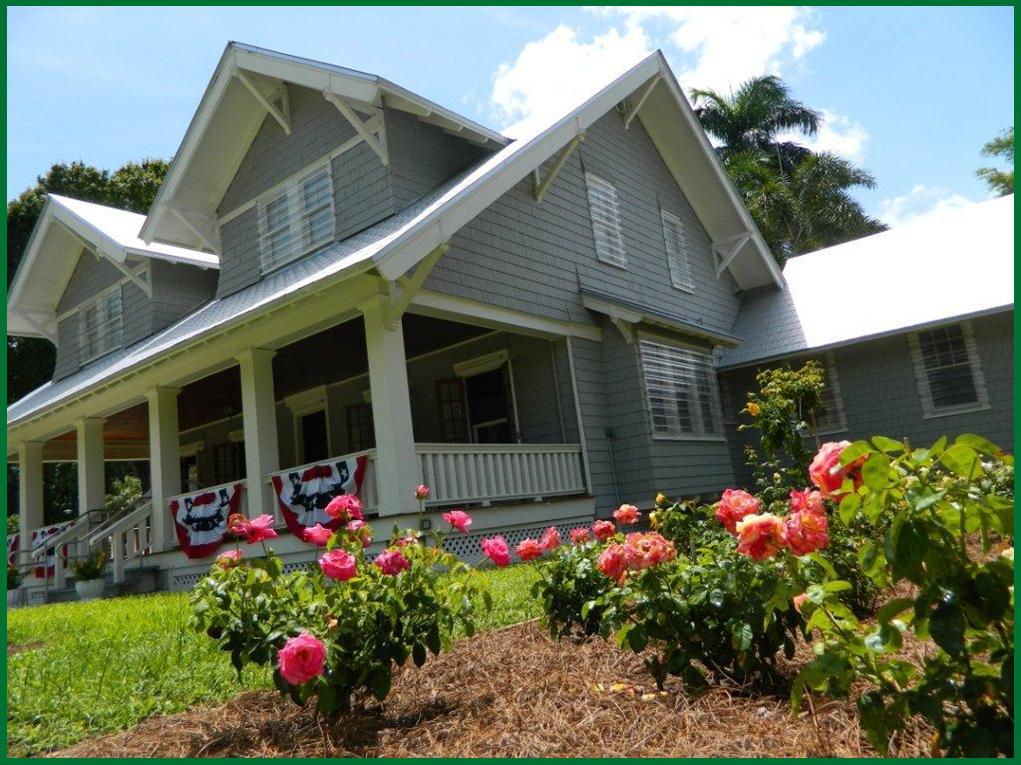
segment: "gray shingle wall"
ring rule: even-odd
[[[866,438],[877,434],[899,439],[906,437],[915,445],[927,446],[943,435],[952,437],[969,432],[979,433],[1012,452],[1014,436],[1013,314],[1007,313],[970,320],[990,402],[990,408],[986,410],[925,419],[906,333],[833,350],[833,354],[847,426],[847,431],[822,436],[822,441]],[[724,374],[730,395],[731,418],[737,419],[736,413],[744,404],[747,391],[754,390],[754,368],[744,368]],[[753,431],[738,433],[732,435],[736,459],[743,444],[756,439]],[[734,464],[739,480],[748,481],[750,476],[742,461]]]
[[[216,291],[218,274],[215,269],[203,269],[183,264],[176,264],[163,261],[152,261],[153,295],[152,307],[153,317],[153,332],[164,328],[212,298]]]
[[[127,347],[153,334],[153,303],[145,292],[134,283],[127,283],[122,286],[123,336],[122,346]]]
[[[80,366],[79,339],[79,323],[77,314],[72,314],[58,323],[58,338],[54,372],[53,377],[54,381],[62,379],[77,371]]]
[[[77,307],[83,302],[101,292],[123,278],[123,274],[110,262],[93,254],[88,249],[83,249],[73,273],[57,305],[56,313],[59,314]]]
[[[606,435],[607,429],[611,427],[611,400],[608,396],[602,346],[599,342],[574,338],[571,343],[575,368],[578,395],[580,402],[592,483],[592,493],[595,498],[596,513],[605,517],[617,506],[618,493],[614,483],[609,442]]]
[[[258,225],[258,211],[254,206],[221,226],[221,250],[219,275],[216,296],[223,297],[234,293],[261,280],[261,268],[259,252]]]
[[[533,197],[530,175],[451,238],[451,251],[436,265],[426,283],[427,288],[550,317],[592,323],[592,317],[582,308],[579,286],[655,307],[671,316],[721,331],[730,331],[739,305],[729,273],[717,280],[713,271],[709,238],[647,135],[637,122],[625,132],[620,115],[613,110],[588,129],[585,140],[564,167],[540,205]],[[623,222],[623,236],[628,258],[627,270],[597,261],[583,173],[583,167],[613,183],[617,188]],[[661,207],[678,216],[684,223],[690,247],[695,289],[693,295],[671,287],[660,213]]]

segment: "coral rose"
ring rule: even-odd
[[[326,577],[339,581],[346,581],[357,575],[356,558],[345,550],[337,548],[324,554],[319,560],[319,565]]]
[[[399,551],[387,549],[377,555],[373,562],[380,570],[383,573],[387,575],[396,575],[411,567],[410,561]]]
[[[506,567],[511,561],[508,545],[502,536],[497,536],[492,538],[482,540],[481,547],[484,554],[490,558],[497,567]]]
[[[248,523],[247,517],[240,513],[233,513],[228,516],[227,523],[227,530],[239,537],[245,536]]]
[[[648,568],[663,562],[673,560],[676,556],[674,544],[655,532],[635,533],[628,534],[624,545],[627,564],[629,568],[636,570]]]
[[[623,545],[615,543],[607,547],[599,556],[597,560],[597,567],[604,575],[619,582],[622,580],[627,569],[627,561],[625,549]]]
[[[622,504],[613,514],[616,521],[622,525],[630,525],[638,521],[640,514],[636,506],[628,504]]]
[[[326,653],[326,647],[324,643],[309,633],[303,631],[299,636],[288,639],[278,653],[278,665],[280,673],[284,680],[293,685],[300,685],[322,674],[324,668]]]
[[[575,528],[570,531],[569,534],[570,541],[574,544],[583,544],[591,540],[591,531],[587,528]]]
[[[796,555],[803,555],[823,549],[828,545],[828,522],[825,514],[808,511],[791,513],[784,521],[783,536],[784,541]]]
[[[305,529],[302,534],[305,541],[320,547],[326,546],[333,533],[331,529],[327,528],[318,523],[313,526]]]
[[[472,524],[472,519],[468,514],[461,510],[454,510],[442,514],[443,519],[453,528],[463,533],[467,533],[467,527]]]
[[[350,494],[342,494],[333,498],[327,505],[323,512],[332,517],[339,519],[345,523],[352,520],[362,520],[364,517],[362,511],[363,505],[357,496]]]
[[[792,603],[796,611],[801,612],[804,604],[808,599],[808,595],[807,592],[804,592],[792,598]]]
[[[770,513],[754,514],[746,516],[735,525],[738,539],[738,552],[756,560],[761,560],[772,556],[784,546],[783,529],[783,523],[780,518]]]
[[[825,507],[823,497],[821,492],[817,490],[807,488],[803,490],[792,490],[789,495],[790,501],[790,507],[792,512],[811,512],[821,514],[825,514]]]
[[[430,488],[423,484],[421,484],[416,487],[415,491],[415,495],[416,499],[422,501],[428,498],[430,494]]]
[[[526,561],[532,560],[541,557],[543,553],[543,548],[537,540],[529,538],[519,543],[516,548],[517,553],[521,560]]]
[[[605,541],[610,538],[616,533],[616,529],[613,523],[607,520],[596,520],[593,525],[593,531],[596,538],[600,541]]]
[[[720,500],[715,504],[715,518],[732,534],[736,534],[736,524],[747,516],[757,513],[761,507],[761,503],[756,497],[745,491],[738,489],[728,489],[723,492]]]
[[[224,568],[230,568],[238,564],[243,556],[243,552],[239,549],[226,551],[217,556],[216,561],[217,564]]]
[[[669,503],[668,498],[662,493],[658,493],[655,498],[655,503],[657,507],[666,507]]]
[[[555,526],[551,526],[545,531],[540,540],[540,545],[544,551],[551,552],[557,548],[562,544],[562,539],[560,534]]]
[[[842,453],[850,444],[847,440],[838,442],[830,442],[823,444],[809,465],[809,476],[813,484],[820,490],[823,497],[839,501],[846,493],[841,490],[845,479],[851,478],[856,489],[861,485],[860,469],[865,459],[865,455],[847,465],[841,465],[840,458]]]

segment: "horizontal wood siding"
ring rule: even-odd
[[[176,264],[163,261],[152,261],[153,295],[152,307],[153,315],[153,332],[161,330],[213,298],[216,290],[218,274],[215,269],[203,269],[181,264]]]
[[[93,254],[88,250],[83,248],[74,271],[58,302],[56,310],[57,315],[77,307],[83,302],[96,295],[122,279],[124,275],[110,262]]]

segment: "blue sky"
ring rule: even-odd
[[[982,144],[1013,123],[1013,8],[1005,8],[535,8],[231,8],[141,9],[9,8],[7,12],[8,143],[7,198],[16,196],[53,162],[79,159],[107,169],[146,156],[173,155],[227,40],[237,40],[376,73],[497,129],[507,129],[540,118],[598,86],[652,49],[662,48],[685,88],[711,86],[724,90],[755,74],[770,72],[783,76],[799,99],[825,112],[829,120],[813,145],[842,153],[875,173],[879,187],[857,194],[868,210],[895,225],[932,209],[985,199],[988,191],[974,176]]]

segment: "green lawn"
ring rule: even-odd
[[[267,668],[247,667],[240,686],[225,654],[215,649],[212,641],[188,628],[188,593],[168,593],[79,603],[57,604],[8,611],[8,646],[37,646],[8,656],[8,756],[26,756],[71,745],[84,738],[129,727],[152,715],[181,711],[199,703],[225,700],[245,689],[272,687]],[[523,565],[487,570],[495,607],[483,622],[486,629],[526,620],[537,615],[535,602],[528,593],[535,576],[535,568]]]

